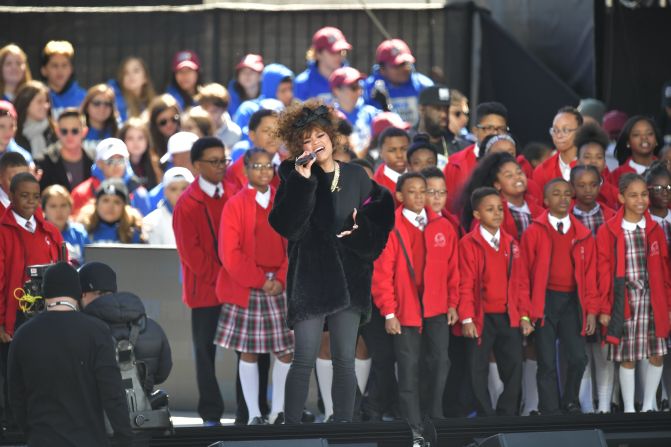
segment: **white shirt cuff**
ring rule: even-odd
[[[473,319],[471,318],[467,318],[463,320],[462,319],[462,324],[466,324],[473,323]]]
[[[395,318],[395,314],[394,313],[390,313],[390,314],[385,315],[385,320],[389,320]]]

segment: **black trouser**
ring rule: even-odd
[[[498,400],[496,407],[496,414],[510,416],[517,415],[519,411],[519,400],[521,391],[522,369],[522,336],[519,328],[514,328],[510,326],[509,316],[504,313],[498,314],[485,314],[483,327],[479,339],[469,339],[468,344],[472,386],[477,404],[478,415],[489,416],[494,415],[488,388],[488,382],[490,353],[493,349],[500,377],[504,385],[504,389]]]
[[[373,305],[371,320],[361,328],[361,334],[365,342],[372,361],[369,381],[367,385],[367,395],[364,399],[363,409],[374,420],[380,420],[386,411],[390,411],[395,403],[397,392],[397,384],[395,374],[395,366],[394,342],[393,337],[385,332],[385,319],[380,314],[378,309]]]
[[[403,326],[400,334],[393,336],[395,353],[398,367],[399,406],[401,414],[413,428],[421,428],[424,414],[432,418],[443,418],[442,403],[442,398],[450,365],[448,354],[449,338],[450,333],[446,315],[441,315],[424,319],[422,331],[417,327],[411,327]],[[420,384],[420,374],[422,379]]]
[[[561,400],[561,406],[565,409],[568,404],[574,404],[579,406],[579,392],[580,384],[587,362],[585,339],[581,336],[582,324],[582,312],[578,297],[576,293],[559,292],[548,290],[546,295],[545,306],[545,318],[542,325],[537,324],[535,336],[538,366],[537,377],[537,383],[539,398],[539,409],[542,414],[558,414],[560,410],[560,398],[557,369],[557,355],[556,342],[558,338],[565,350],[567,365],[566,379]]]
[[[467,347],[468,339],[462,336],[451,336],[448,351],[450,361],[452,365],[458,365],[458,367],[450,368],[443,398],[443,406],[446,417],[465,417],[472,413],[476,406],[472,388],[468,358]]]
[[[214,340],[220,315],[221,306],[213,306],[211,307],[193,308],[191,312],[192,336],[195,354],[197,384],[199,393],[198,412],[203,421],[219,421],[224,411],[224,404],[217,381],[215,367],[216,347]]]
[[[5,425],[8,426],[14,425],[14,422],[11,410],[8,400],[8,382],[7,378],[8,368],[8,354],[10,346],[10,343],[0,343],[0,378],[2,381],[2,395],[0,401],[0,422]],[[25,314],[19,310],[17,310],[14,331],[14,335],[21,325],[27,321],[27,318]]]

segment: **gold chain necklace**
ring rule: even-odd
[[[331,185],[330,190],[332,193],[340,190],[340,187],[339,189],[338,184],[340,173],[340,169],[339,165],[337,161],[334,161],[335,166],[334,175]]]

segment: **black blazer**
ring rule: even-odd
[[[60,153],[60,143],[58,142],[49,146],[43,160],[36,162],[38,167],[44,171],[40,183],[40,187],[42,191],[48,186],[55,184],[62,185],[70,191],[78,185],[72,185],[67,175],[67,172]],[[83,164],[84,180],[91,176],[91,169],[93,162],[88,156],[84,150],[81,162]]]

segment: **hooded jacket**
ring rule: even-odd
[[[621,226],[624,215],[624,208],[620,208],[616,215],[599,228],[597,235],[599,303],[599,312],[610,315],[611,319],[606,332],[606,342],[618,345],[624,332],[624,321],[631,318],[630,304],[626,284],[626,268],[624,231]],[[669,270],[668,249],[663,229],[645,212],[646,259],[651,303],[655,326],[655,336],[661,338],[666,338],[670,332],[669,313],[671,306],[671,280]]]
[[[294,84],[294,95],[298,100],[303,101],[312,98],[318,98],[329,104],[333,102],[333,98],[328,80],[319,71],[317,61],[311,61],[305,70],[296,76]]]
[[[100,296],[90,303],[83,309],[84,313],[102,320],[108,325],[115,340],[128,340],[130,336],[130,330],[133,323],[139,324],[140,331],[134,351],[138,365],[143,387],[148,394],[152,392],[154,386],[162,383],[167,379],[172,367],[171,349],[167,337],[160,325],[146,315],[145,307],[139,297],[129,292],[119,292]]]

